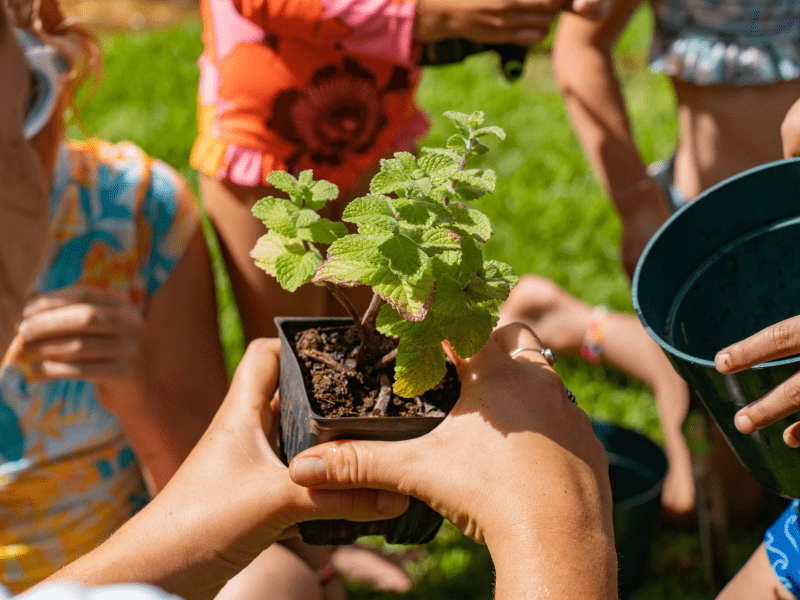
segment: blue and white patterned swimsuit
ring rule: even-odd
[[[800,79],[800,2],[794,0],[651,0],[655,19],[655,28],[650,50],[650,66],[653,71],[699,85],[732,85],[741,86],[762,85],[791,80]]]
[[[800,501],[794,500],[779,518],[765,533],[765,546],[768,558],[773,570],[778,578],[788,591],[796,596],[800,595],[800,527],[798,523],[798,510],[800,506]]]

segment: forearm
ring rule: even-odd
[[[559,26],[553,49],[553,67],[575,131],[600,181],[613,200],[619,212],[623,216],[635,208],[640,200],[637,193],[648,177],[646,167],[642,159],[633,136],[625,105],[625,101],[615,72],[611,53],[597,45],[577,41],[571,34],[570,20]]]

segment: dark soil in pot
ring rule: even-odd
[[[286,464],[297,454],[314,445],[338,439],[361,439],[394,441],[419,437],[436,427],[455,403],[461,391],[454,366],[448,364],[448,373],[443,382],[420,397],[409,399],[398,397],[391,392],[395,361],[375,365],[374,359],[356,369],[359,338],[349,318],[312,319],[278,318],[277,323],[282,343],[281,358],[281,452]],[[412,498],[409,508],[403,515],[394,519],[362,523],[343,521],[316,521],[299,525],[304,542],[318,545],[347,544],[364,535],[383,535],[390,544],[423,544],[434,538],[443,518],[421,501]],[[390,352],[394,346],[393,340],[382,338],[380,355]]]

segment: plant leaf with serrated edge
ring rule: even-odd
[[[453,232],[448,229],[440,228],[433,228],[425,230],[421,237],[421,243],[426,252],[428,248],[445,250],[460,249],[462,237]]]
[[[484,242],[491,238],[492,233],[491,223],[488,217],[482,212],[475,209],[463,208],[452,205],[450,209],[457,227],[477,237]]]
[[[340,222],[333,222],[327,219],[321,219],[310,224],[306,227],[298,229],[298,236],[303,240],[322,244],[329,245],[348,234],[347,226]]]
[[[449,157],[458,162],[463,156],[450,149],[444,148],[428,148],[422,147],[420,151],[422,155],[444,155]]]
[[[420,347],[406,340],[400,340],[396,360],[394,392],[399,396],[409,398],[420,395],[440,382],[446,374],[446,356],[441,345],[436,346]]]
[[[396,169],[382,170],[373,177],[370,186],[370,190],[372,194],[388,194],[395,193],[399,190],[403,190],[407,185],[407,178],[403,171]]]
[[[294,214],[293,221],[296,228],[306,227],[320,220],[320,216],[315,211],[308,209],[301,209]]]
[[[468,117],[467,122],[470,128],[474,129],[480,127],[483,123],[485,119],[485,113],[482,111],[473,111]]]
[[[441,324],[441,329],[452,348],[460,358],[468,358],[472,356],[485,345],[498,321],[498,312],[485,307],[476,307],[468,317],[462,317],[446,321]]]
[[[444,340],[444,336],[433,320],[429,318],[416,322],[407,321],[393,308],[386,303],[381,309],[376,320],[376,327],[379,332],[389,337],[411,340],[414,344],[420,347],[439,345]]]
[[[269,274],[275,277],[275,263],[278,256],[285,252],[292,250],[303,249],[302,245],[299,241],[290,239],[283,236],[274,231],[270,231],[260,237],[256,245],[250,253],[250,256],[255,260],[255,264]]]
[[[451,120],[459,132],[468,136],[470,129],[469,120],[470,116],[464,113],[453,111],[448,111],[442,114],[443,116]]]
[[[473,131],[472,136],[475,138],[481,137],[488,134],[492,134],[501,140],[506,140],[506,135],[505,131],[501,128],[497,126],[488,126],[486,127],[482,127]]]
[[[360,226],[365,225],[389,232],[394,231],[397,227],[397,222],[395,218],[396,213],[388,197],[381,195],[369,195],[353,200],[345,209],[342,216],[343,221],[357,224]]]
[[[255,204],[252,210],[253,214],[259,218],[267,228],[275,231],[286,237],[297,237],[297,233],[295,224],[295,220],[300,210],[296,205],[284,199],[272,197],[268,197],[260,200]]]
[[[379,250],[388,262],[392,270],[402,279],[412,283],[418,282],[423,276],[431,274],[431,265],[429,257],[415,242],[406,236],[397,234],[390,237],[379,246]]]
[[[466,156],[468,152],[467,147],[467,141],[465,137],[458,134],[456,134],[447,139],[447,149],[462,157]]]
[[[432,274],[426,273],[418,280],[413,282],[402,279],[386,265],[379,268],[371,278],[368,284],[375,292],[390,304],[408,321],[420,321],[428,314],[433,297],[436,281]]]
[[[444,272],[437,281],[435,297],[430,310],[435,314],[447,318],[464,318],[469,316],[472,312],[474,308],[473,304],[469,296],[463,289],[464,286],[458,281]]]
[[[319,267],[313,281],[329,281],[333,283],[361,283],[369,286],[375,274],[382,269],[386,261],[377,247],[389,237],[385,235],[374,235],[352,234],[338,239],[328,248],[326,260]]]
[[[299,205],[302,192],[302,188],[297,180],[290,174],[284,171],[272,171],[267,177],[268,182],[278,189],[290,195],[293,202],[297,205]]]
[[[511,266],[500,261],[485,261],[482,269],[479,271],[478,276],[473,279],[469,289],[470,296],[476,300],[488,300],[490,299],[501,302],[506,300],[511,290],[518,283],[519,278],[514,272]]]
[[[298,177],[297,181],[304,186],[311,186],[313,183],[313,170],[308,169],[301,172]]]
[[[275,277],[283,288],[290,292],[294,292],[300,286],[311,281],[319,265],[322,263],[322,259],[316,249],[286,252],[278,256],[275,262]]]
[[[496,174],[492,169],[470,169],[455,173],[452,178],[469,186],[475,189],[484,191],[486,193],[490,193],[494,191],[497,179]]]
[[[420,168],[426,171],[435,185],[439,185],[450,182],[453,176],[458,170],[459,162],[449,156],[441,154],[428,154],[421,157],[418,162]]]
[[[306,204],[307,208],[317,211],[323,207],[326,203],[337,199],[339,195],[339,188],[334,184],[325,180],[321,180],[314,183],[310,188],[311,198],[306,200]]]

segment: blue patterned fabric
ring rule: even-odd
[[[800,593],[800,527],[798,527],[798,509],[800,505],[800,500],[794,500],[779,518],[765,533],[765,545],[769,561],[775,574],[788,591],[797,597]]]

